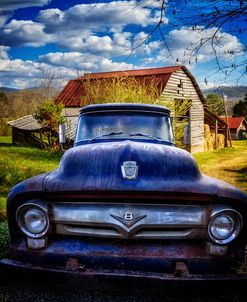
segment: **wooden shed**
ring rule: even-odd
[[[32,115],[27,115],[12,121],[8,121],[8,125],[12,126],[12,144],[15,145],[29,145],[38,147],[43,149],[47,147],[47,145],[42,139],[42,132],[43,126],[36,121],[33,117]]]
[[[28,145],[37,147],[43,149],[47,148],[48,144],[44,141],[42,133],[44,129],[44,126],[37,122],[33,116],[34,115],[27,115],[12,121],[8,121],[8,125],[12,127],[12,145]],[[65,135],[67,140],[71,142],[75,140],[75,134],[77,123],[80,108],[64,108],[62,112],[62,116],[66,118],[66,122]]]
[[[147,69],[121,71],[92,73],[69,81],[59,95],[56,100],[57,103],[63,103],[67,107],[81,107],[84,105],[82,99],[83,95],[85,95],[85,86],[82,84],[89,79],[93,80],[97,80],[116,77],[134,77],[148,82],[148,78],[156,81],[152,81],[161,87],[161,94],[168,98],[175,100],[190,100],[191,107],[188,113],[189,121],[189,139],[188,150],[193,153],[204,151],[204,109],[205,99],[194,77],[185,66],[174,66],[170,67],[166,67]]]

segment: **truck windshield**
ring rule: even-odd
[[[149,140],[153,140],[163,142],[174,143],[170,117],[164,114],[145,112],[121,112],[112,112],[88,113],[80,116],[75,143],[86,142],[91,142],[99,139],[110,140],[122,139]]]

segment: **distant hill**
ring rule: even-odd
[[[7,87],[0,87],[0,92],[7,93],[12,93],[17,92],[20,90],[18,89]]]
[[[227,96],[227,99],[232,100],[242,100],[247,92],[247,86],[221,86],[219,87],[215,87],[207,89],[204,89],[203,92],[206,95],[212,93],[214,93],[220,96],[221,96],[222,93]]]
[[[222,96],[222,92],[226,97],[227,95],[226,101],[228,102],[226,102],[228,109],[228,115],[232,115],[232,112],[234,105],[238,103],[239,101],[244,99],[245,95],[247,95],[247,86],[221,86],[219,87],[215,87],[207,89],[204,89],[203,92],[204,96],[205,96],[211,93],[214,93],[221,97]]]

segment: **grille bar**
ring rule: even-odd
[[[56,234],[67,235],[113,238],[144,239],[199,239],[206,238],[207,234],[207,225],[213,212],[222,208],[222,206],[213,206],[191,205],[164,205],[114,203],[107,204],[103,203],[61,203],[57,202],[52,205],[52,224],[55,225]]]

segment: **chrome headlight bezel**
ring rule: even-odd
[[[242,216],[241,215],[238,211],[231,209],[223,209],[213,214],[208,224],[208,235],[211,240],[215,243],[223,245],[229,244],[231,242],[238,236],[242,228],[243,222]],[[230,231],[228,236],[225,238],[217,238],[212,230],[212,228],[217,218],[218,220],[219,218],[220,217],[226,217],[234,224],[233,227],[232,231]]]
[[[16,212],[16,219],[17,223],[21,230],[27,237],[32,238],[40,238],[44,237],[47,233],[50,227],[50,223],[49,219],[48,210],[47,206],[42,202],[38,201],[33,201],[27,202],[18,207],[18,208]],[[35,233],[30,231],[25,222],[24,219],[25,214],[31,210],[35,210],[41,214],[42,215],[45,222],[44,227],[40,232]]]

